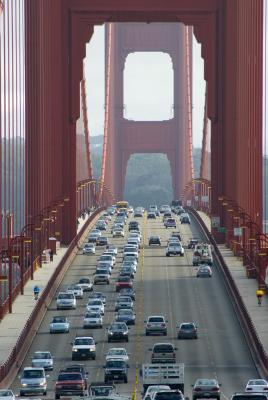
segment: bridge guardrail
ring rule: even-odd
[[[231,296],[232,303],[235,308],[243,331],[254,361],[261,375],[266,379],[268,378],[268,356],[262,344],[251,318],[229,270],[213,236],[206,226],[204,222],[196,210],[190,207],[186,208],[198,222],[207,238],[214,245],[214,253],[217,257],[227,290]]]
[[[103,211],[106,207],[101,207],[94,211],[92,215],[88,219],[88,220],[72,241],[65,254],[52,275],[35,306],[22,331],[14,347],[5,363],[0,366],[0,389],[4,382],[12,372],[12,368],[16,368],[19,367],[19,361],[20,355],[24,354],[27,350],[39,325],[43,318],[44,314],[50,303],[58,287],[61,282],[68,267],[66,263],[82,237],[89,225],[99,213]]]

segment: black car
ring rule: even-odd
[[[147,215],[147,219],[156,219],[156,213],[154,212],[148,212]]]
[[[101,236],[97,239],[96,244],[98,246],[107,246],[108,244],[108,238],[103,236]]]
[[[110,359],[106,361],[106,365],[104,366],[105,370],[104,379],[105,382],[114,381],[122,381],[125,383],[129,382],[128,381],[128,365],[126,361],[117,358],[113,359]]]
[[[127,323],[118,322],[114,322],[116,323],[111,324],[108,329],[108,343],[112,341],[124,341],[128,342],[129,340],[128,333],[128,328],[126,324]]]
[[[132,300],[135,301],[135,292],[133,288],[122,288],[120,291],[120,295],[127,296],[131,297]]]
[[[159,245],[160,247],[161,243],[161,240],[159,236],[150,236],[149,239],[149,246],[152,245]]]
[[[130,221],[128,225],[128,230],[130,231],[134,230],[138,230],[139,229],[139,225],[138,221]]]
[[[187,244],[188,249],[194,249],[195,247],[198,243],[198,239],[194,238],[191,238],[188,242],[188,246]]]

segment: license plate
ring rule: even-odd
[[[204,396],[209,397],[212,395],[209,393],[204,393]]]
[[[119,378],[119,375],[114,375],[114,378]]]

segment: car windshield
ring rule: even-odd
[[[125,366],[125,362],[120,360],[110,360],[112,361],[107,361],[106,364],[106,368],[123,368]]]
[[[218,385],[217,381],[213,379],[200,379],[196,381],[196,387],[197,385],[200,386],[214,386],[212,385],[216,386]]]
[[[130,297],[126,296],[120,296],[118,299],[119,302],[132,302],[132,299]]]
[[[6,397],[13,396],[13,394],[11,390],[0,390],[0,397]]]
[[[100,314],[98,313],[88,313],[90,314],[86,314],[85,317],[86,318],[100,318]]]
[[[58,299],[73,299],[74,297],[72,293],[61,293],[58,295]]]
[[[152,322],[162,322],[163,323],[164,322],[164,318],[162,317],[150,317],[148,321],[151,323]]]
[[[25,379],[45,378],[44,370],[42,369],[33,369],[31,370],[24,370],[23,372],[23,376],[21,376]]]
[[[181,327],[181,329],[186,330],[191,330],[195,327],[191,324],[182,324]]]
[[[106,274],[107,276],[108,272],[107,271],[109,270],[103,269],[99,270],[97,270],[96,273],[96,275],[103,275],[104,274],[105,275]]]
[[[111,386],[105,386],[101,387],[102,386],[98,387],[92,387],[91,389],[91,393],[95,396],[109,396],[112,390],[113,392],[113,387]]]
[[[125,355],[127,354],[125,349],[110,349],[108,353],[109,356],[122,355],[120,356]]]
[[[59,374],[58,381],[68,381],[81,380],[82,378],[80,373],[61,373],[63,374]]]
[[[108,255],[103,255],[99,258],[102,260],[106,260],[110,261],[112,258],[112,256],[107,254]]]
[[[161,391],[157,393],[156,394],[154,398],[156,400],[181,400],[183,399],[183,395],[179,392],[161,392]]]
[[[126,277],[123,276],[118,278],[118,282],[129,282],[130,280],[130,278],[126,276]]]
[[[112,324],[110,327],[111,330],[124,330],[126,329],[126,325],[124,324]]]
[[[74,345],[90,345],[94,344],[94,340],[91,338],[78,338],[80,339],[75,339]]]
[[[81,284],[85,284],[90,283],[90,279],[86,278],[83,278],[79,280],[80,285]]]
[[[172,345],[164,344],[160,344],[162,345],[155,345],[153,349],[153,352],[156,353],[173,353],[174,349]]]
[[[135,247],[132,246],[132,247],[129,246],[124,248],[124,252],[135,252],[136,251]]]
[[[65,323],[67,322],[67,318],[65,317],[54,317],[52,321],[54,323]]]
[[[99,306],[103,305],[102,301],[98,299],[94,300],[89,300],[88,304],[89,306],[92,305],[101,305]]]
[[[52,358],[50,353],[44,352],[35,352],[33,358],[36,359],[50,359]]]
[[[248,383],[248,385],[258,385],[256,386],[261,385],[267,385],[267,382],[264,380],[259,379],[257,380],[250,380]]]
[[[133,314],[132,310],[128,310],[122,309],[118,311],[118,314],[121,315],[133,315]]]

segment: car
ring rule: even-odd
[[[160,209],[160,213],[163,214],[165,212],[171,212],[171,209],[169,205],[161,205]]]
[[[124,341],[128,342],[129,340],[128,334],[129,332],[127,325],[123,322],[114,322],[107,328],[108,330],[108,343],[112,341]]]
[[[245,388],[245,392],[266,392],[268,397],[268,383],[266,380],[262,379],[250,379],[247,383]]]
[[[180,255],[181,257],[184,256],[184,249],[180,242],[173,242],[169,243],[167,248],[166,251],[166,256],[169,257],[171,255]]]
[[[15,400],[15,395],[12,390],[8,389],[0,389],[0,400]]]
[[[121,348],[118,347],[114,348],[110,348],[107,353],[106,356],[106,361],[110,359],[114,359],[119,358],[117,359],[122,359],[126,362],[128,363],[129,361],[129,354],[128,354],[126,349],[125,348]]]
[[[101,299],[104,305],[106,305],[106,297],[104,293],[100,292],[95,292],[95,291],[91,293],[89,297],[89,298],[93,299],[94,298]]]
[[[267,400],[268,398],[267,393],[255,392],[244,392],[240,393],[235,393],[231,396],[231,400]]]
[[[132,261],[126,261],[124,260],[122,265],[121,270],[126,267],[131,267],[131,269],[132,269],[135,274],[137,270],[137,263],[135,263]]]
[[[72,364],[65,366],[65,368],[59,372],[77,372],[81,374],[83,379],[85,388],[87,388],[88,384],[87,385],[88,373],[85,368],[84,364]]]
[[[82,336],[84,337],[76,337],[72,343],[72,360],[91,359],[95,360],[96,356],[96,345],[95,341],[93,337],[88,337]]]
[[[176,231],[173,231],[170,237],[177,238],[181,243],[182,240],[180,232]]]
[[[53,364],[53,359],[51,354],[50,351],[37,351],[33,354],[31,365],[32,363],[32,367],[43,368],[46,370],[53,370],[54,362]]]
[[[80,372],[73,372],[61,371],[58,376],[58,378],[55,385],[55,399],[60,399],[61,396],[82,396],[83,398],[87,395],[86,381]]]
[[[128,276],[132,278],[133,279],[134,279],[135,273],[134,268],[131,266],[123,266],[121,269],[119,277],[120,276]]]
[[[173,389],[171,390],[163,390],[157,391],[153,393],[152,400],[184,400],[184,398],[183,393],[179,390]]]
[[[76,299],[74,293],[59,292],[57,297],[56,304],[57,309],[76,309]]]
[[[110,250],[109,251],[114,253],[115,257],[118,253],[118,249],[116,245],[110,244],[106,246],[106,250]]]
[[[88,242],[91,243],[96,243],[99,237],[99,235],[95,233],[91,233],[88,237]]]
[[[119,311],[118,310],[123,308],[126,309],[133,309],[134,304],[131,298],[132,297],[120,295],[119,296],[116,300],[115,305],[115,311]]]
[[[195,323],[191,322],[184,322],[179,325],[178,324],[177,338],[180,339],[196,339],[198,338],[197,331],[197,327]]]
[[[93,243],[86,243],[84,246],[83,250],[83,254],[86,255],[95,254],[95,244]]]
[[[104,315],[104,305],[101,299],[97,299],[92,298],[94,299],[89,299],[86,307],[88,312],[90,313],[91,312],[95,313],[96,312],[102,314],[100,315]]]
[[[196,245],[197,245],[199,240],[195,238],[190,238],[192,239],[189,239],[187,246],[188,249],[194,249]]]
[[[96,244],[98,246],[107,246],[108,244],[108,238],[103,236],[101,236],[97,239]]]
[[[140,247],[140,240],[137,238],[133,237],[129,237],[127,241],[127,246],[132,246],[137,248],[138,250]]]
[[[140,241],[142,238],[142,234],[139,228],[139,227],[135,229],[132,229],[130,233],[129,234],[129,235],[133,235],[135,234],[138,238],[139,236]]]
[[[105,253],[101,255],[98,260],[98,263],[105,263],[109,265],[113,268],[114,265],[116,261],[114,256],[107,254],[106,255]]]
[[[132,264],[134,264],[137,268],[138,262],[138,261],[135,255],[127,254],[129,255],[125,255],[123,262],[123,263],[132,262]]]
[[[84,277],[85,278],[80,278],[78,282],[79,286],[83,289],[84,292],[91,291],[93,290],[93,284],[90,278]]]
[[[128,325],[135,325],[135,314],[132,309],[126,308],[120,308],[117,313],[116,318],[116,322],[124,322]]]
[[[116,285],[116,292],[120,291],[123,288],[132,288],[133,286],[133,280],[128,276],[120,276],[117,278]]]
[[[152,348],[148,350],[152,351],[151,358],[151,363],[176,363],[176,352],[177,348],[172,345],[174,344],[170,343],[155,343],[153,347],[154,348]]]
[[[96,228],[102,231],[107,229],[106,222],[104,221],[99,221],[98,223],[97,221]]]
[[[98,237],[102,236],[102,234],[101,230],[97,229],[92,229],[90,233],[90,235],[97,235]]]
[[[196,277],[210,277],[211,279],[212,275],[212,270],[210,266],[206,265],[200,265],[198,268],[196,275]]]
[[[135,301],[135,292],[133,288],[122,288],[120,291],[120,295],[125,296],[131,297],[132,300]]]
[[[110,275],[107,269],[100,269],[96,271],[94,275],[94,282],[95,286],[97,284],[103,283],[110,284]]]
[[[133,221],[133,220],[129,222],[128,227],[128,231],[130,231],[134,230],[139,229],[139,222],[137,221]]]
[[[157,245],[161,246],[161,241],[160,236],[158,236],[152,235],[154,236],[150,236],[149,239],[149,246],[152,245]]]
[[[134,218],[138,218],[143,217],[143,213],[142,210],[137,210],[137,208],[134,212]]]
[[[112,235],[114,231],[117,230],[124,230],[124,224],[122,223],[114,223],[112,227],[111,228],[111,233]]]
[[[131,255],[135,256],[137,260],[139,256],[138,251],[139,250],[135,247],[128,245],[124,247],[123,254],[123,258],[124,260],[126,256]]]
[[[73,293],[76,299],[83,299],[83,290],[81,286],[77,284],[75,285],[71,285],[66,289],[66,293]]]
[[[44,368],[30,367],[25,367],[20,378],[20,395],[21,397],[28,394],[41,394],[46,395],[47,393],[47,376],[46,376]]]
[[[166,229],[172,227],[172,228],[176,228],[176,222],[174,218],[168,218],[164,221],[164,225]]]
[[[113,400],[113,394],[117,397],[115,384],[111,383],[97,382],[92,382],[89,387],[89,393],[90,399],[94,399],[96,400],[100,398],[102,400],[108,399]]]
[[[119,228],[115,229],[114,229],[112,234],[113,236],[113,238],[119,237],[123,237],[125,236],[124,231],[123,229],[117,229]]]
[[[66,316],[54,316],[50,324],[50,333],[69,333],[70,328],[70,324]]]
[[[166,321],[164,316],[149,316],[146,321],[144,321],[146,324],[145,332],[147,336],[151,334],[162,334],[166,336],[167,334],[167,321]]]
[[[112,272],[112,267],[111,263],[104,262],[102,261],[98,261],[97,264],[96,268],[96,272],[100,270],[105,270],[110,276]]]
[[[129,367],[127,363],[122,359],[114,358],[116,359],[111,359],[107,360],[105,365],[104,368],[105,368],[104,379],[105,382],[123,381],[125,383],[129,382],[128,381],[128,369]]]
[[[181,206],[177,206],[174,210],[174,212],[178,215],[184,214],[185,213],[185,209]]]
[[[214,398],[218,400],[220,400],[220,396],[221,394],[220,390],[220,386],[217,380],[215,379],[201,378],[203,379],[197,379],[193,386],[192,397],[193,400],[199,399],[202,398]]]
[[[190,218],[188,214],[186,213],[182,214],[181,213],[180,220],[181,224],[190,224]]]
[[[168,391],[170,390],[170,386],[166,385],[150,385],[147,389],[145,395],[144,394],[143,400],[151,400],[154,393],[160,391]]]
[[[102,328],[103,324],[102,314],[99,312],[89,312],[85,314],[83,321],[83,327],[84,329],[89,328]]]
[[[156,213],[152,211],[149,211],[147,214],[147,219],[156,219]]]
[[[163,215],[163,218],[162,219],[164,223],[166,219],[171,218],[172,218],[172,214],[171,211],[165,211]]]

